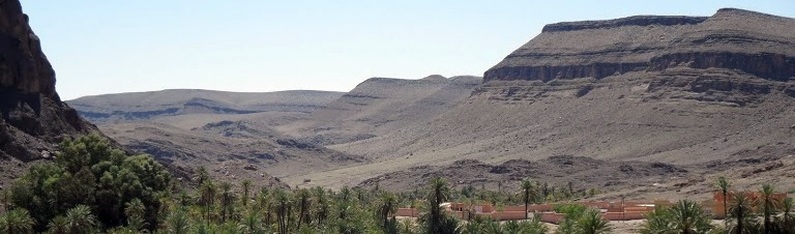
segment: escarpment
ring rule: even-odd
[[[79,117],[76,111],[61,101],[55,89],[55,72],[41,49],[39,38],[33,32],[28,24],[28,17],[22,11],[20,2],[16,0],[0,1],[0,117],[0,158],[14,158],[24,161],[28,161],[50,156],[57,144],[66,137],[96,131],[96,127]]]
[[[691,93],[720,92],[735,92],[743,95],[772,93],[776,92],[795,97],[795,19],[781,17],[737,9],[722,9],[710,17],[664,16],[637,16],[613,20],[597,21],[567,22],[547,25],[542,33],[512,53],[484,74],[485,90],[507,81],[530,81],[531,86],[560,86],[568,83],[572,89],[581,89],[581,82],[570,80],[589,79],[595,86],[612,80],[606,78],[619,77],[623,80],[645,79],[644,83],[650,83],[647,91],[662,90],[661,85],[678,84],[672,88]],[[517,94],[515,86],[513,93],[500,88],[498,92],[512,95]],[[736,104],[744,105],[744,100]]]

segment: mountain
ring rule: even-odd
[[[101,130],[129,150],[153,155],[159,161],[181,172],[195,171],[199,166],[205,167],[211,175],[223,180],[236,181],[245,178],[265,186],[284,185],[278,178],[285,176],[299,176],[313,170],[326,170],[366,162],[362,157],[333,150],[288,135],[272,129],[277,126],[298,121],[306,121],[312,113],[326,108],[326,104],[343,96],[341,92],[299,90],[274,92],[248,93],[201,90],[177,89],[158,91],[111,94],[83,97],[67,102],[74,106],[79,113],[98,125]],[[189,178],[191,176],[184,173],[176,176]]]
[[[341,92],[303,90],[255,93],[230,92],[206,90],[175,89],[158,91],[100,95],[83,97],[66,102],[78,109],[80,115],[93,122],[143,120],[164,116],[169,116],[191,114],[244,114],[264,112],[290,112],[309,113],[321,108],[327,103],[341,96]]]
[[[434,75],[420,79],[369,78],[347,93],[318,101],[309,109],[270,111],[257,110],[243,101],[204,97],[201,101],[233,110],[256,110],[250,113],[213,108],[195,112],[185,107],[194,97],[163,103],[134,101],[117,108],[98,99],[91,108],[105,113],[162,110],[164,105],[182,109],[172,113],[152,115],[130,121],[105,121],[99,127],[124,144],[188,166],[198,163],[249,165],[277,176],[289,185],[333,187],[381,185],[399,189],[413,188],[435,175],[442,175],[459,185],[493,187],[500,183],[512,187],[524,176],[561,185],[570,182],[578,189],[609,188],[611,197],[630,196],[666,199],[708,195],[716,176],[728,176],[739,189],[766,183],[789,189],[795,180],[789,171],[795,169],[795,107],[795,19],[736,9],[722,9],[710,17],[668,16],[634,16],[620,19],[549,24],[538,35],[484,73],[484,77],[445,77]],[[119,100],[137,100],[145,97],[129,98],[120,93]],[[256,158],[265,154],[278,157]],[[223,165],[215,170],[228,170]]]
[[[541,34],[512,53],[485,73],[485,82],[524,80],[548,84],[555,83],[563,85],[584,78],[596,79],[585,83],[606,83],[598,81],[622,75],[649,78],[648,91],[667,92],[664,96],[671,98],[724,102],[728,104],[741,106],[755,103],[758,94],[782,93],[795,98],[795,87],[791,81],[795,78],[795,30],[791,30],[793,19],[737,9],[722,9],[710,17],[652,16],[637,16],[614,20],[559,23],[545,26]],[[512,91],[503,96],[518,97],[533,95],[537,92],[525,89]],[[577,95],[584,95],[589,91],[583,88]]]
[[[41,49],[40,40],[33,32],[28,23],[28,16],[23,13],[19,1],[15,0],[0,1],[0,117],[0,158],[3,158],[0,169],[6,177],[0,180],[15,178],[23,168],[19,161],[28,162],[51,157],[55,152],[58,143],[67,138],[91,132],[97,132],[97,128],[80,117],[77,112],[61,100],[55,88],[55,72]]]
[[[259,179],[260,173],[293,180],[294,184],[306,184],[303,175],[371,163],[369,158],[332,149],[325,146],[369,138],[394,131],[422,120],[434,118],[467,98],[482,81],[480,77],[462,76],[446,78],[435,74],[422,79],[370,78],[347,93],[315,91],[289,91],[266,93],[238,93],[202,90],[171,90],[137,93],[126,93],[85,97],[69,101],[80,113],[98,124],[102,131],[129,149],[154,155],[160,161],[188,172],[200,165],[224,179],[242,178]],[[201,109],[194,104],[198,99],[203,104]]]
[[[297,122],[276,128],[285,132],[308,137],[308,141],[324,145],[331,145],[357,141],[389,133],[425,120],[434,118],[467,98],[470,94],[482,81],[481,77],[467,76],[456,76],[449,79],[439,75],[432,75],[421,79],[375,78],[368,79],[337,99],[328,103],[325,107],[313,112],[309,121]]]
[[[456,105],[431,118],[421,119],[398,130],[361,140],[327,146],[333,149],[378,160],[370,164],[306,175],[320,180],[360,182],[364,179],[420,166],[446,167],[460,160],[477,160],[490,165],[498,165],[510,160],[544,160],[555,155],[571,155],[612,162],[634,161],[673,164],[697,172],[687,175],[701,191],[711,185],[711,178],[721,175],[736,177],[738,187],[767,183],[788,187],[792,179],[770,180],[771,174],[744,173],[767,163],[784,162],[795,153],[794,135],[795,103],[795,58],[795,19],[736,9],[721,9],[711,17],[657,16],[637,16],[612,20],[558,23],[546,26],[542,32],[484,73],[483,83]],[[426,180],[421,172],[402,181]],[[731,168],[717,165],[738,165]],[[782,168],[792,168],[786,162]]]

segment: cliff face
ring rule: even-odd
[[[710,17],[656,16],[637,16],[612,20],[557,23],[545,27],[542,33],[512,53],[485,73],[484,79],[485,83],[496,81],[537,81],[548,83],[554,80],[558,82],[583,78],[595,79],[595,83],[604,78],[623,75],[653,79],[649,91],[660,89],[659,85],[673,83],[686,83],[681,91],[701,93],[707,90],[747,92],[746,86],[766,86],[753,89],[754,94],[771,92],[776,90],[795,97],[795,89],[791,83],[795,76],[795,19],[736,9],[722,9]],[[705,79],[698,79],[708,70],[727,75],[720,78],[712,76],[714,83],[704,84]],[[739,76],[749,78],[740,80],[730,78]]]
[[[75,110],[71,108],[61,101],[55,90],[55,74],[46,57],[41,50],[39,39],[33,32],[28,24],[27,15],[23,14],[19,1],[15,0],[0,1],[0,117],[0,157],[5,158],[12,157],[25,161],[29,161],[48,156],[62,139],[71,135],[85,133],[97,130],[94,126],[80,118]]]

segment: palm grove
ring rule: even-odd
[[[455,200],[470,205],[469,213],[473,213],[472,204],[488,202],[498,207],[508,204],[532,204],[546,202],[558,202],[555,211],[565,214],[555,233],[609,233],[611,228],[596,209],[565,202],[593,195],[594,191],[578,193],[570,187],[561,189],[527,179],[514,191],[475,189],[470,186],[454,191],[443,178],[432,179],[427,189],[395,194],[377,189],[343,188],[336,192],[320,187],[295,189],[267,188],[253,188],[249,180],[237,184],[215,181],[201,167],[196,174],[194,186],[184,186],[174,182],[165,168],[148,155],[127,156],[123,151],[113,148],[102,137],[90,135],[63,142],[55,161],[35,164],[5,192],[2,199],[5,212],[0,217],[0,230],[5,233],[138,233],[142,232],[161,233],[550,233],[549,229],[536,216],[522,221],[501,222],[469,214],[467,220],[459,220],[441,207],[442,203]],[[669,207],[659,207],[650,213],[643,229],[643,233],[695,233],[718,232],[726,228],[735,233],[756,233],[765,229],[770,233],[792,233],[793,218],[790,212],[794,201],[773,196],[773,187],[765,186],[757,197],[745,192],[731,192],[727,181],[721,180],[720,187],[727,196],[729,218],[723,227],[710,225],[711,219],[697,203],[685,200]],[[421,215],[417,220],[395,218],[397,206],[419,207]]]

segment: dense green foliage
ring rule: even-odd
[[[134,221],[140,228],[147,224],[158,225],[158,211],[161,205],[159,199],[160,194],[166,191],[170,182],[170,176],[166,170],[151,157],[146,155],[126,156],[122,151],[112,148],[106,140],[96,135],[91,135],[72,140],[67,140],[61,144],[54,163],[45,163],[32,166],[29,171],[11,186],[10,204],[11,208],[28,210],[35,223],[36,230],[43,231],[56,216],[64,216],[68,219],[87,218],[78,216],[93,215],[99,222],[86,222],[85,225],[110,227],[120,225],[127,221]],[[131,216],[125,214],[125,205],[131,202],[136,206],[129,209]]]
[[[707,233],[714,228],[710,223],[712,219],[709,215],[704,212],[703,208],[694,202],[689,200],[681,200],[671,207],[657,206],[653,211],[647,214],[647,221],[641,232],[650,234],[655,233],[695,233]]]
[[[253,189],[251,181],[244,181],[239,185],[213,180],[204,168],[199,168],[194,181],[199,182],[197,188],[184,188],[174,185],[166,170],[150,156],[142,155],[129,156],[117,149],[113,149],[101,136],[91,135],[63,142],[54,161],[34,165],[11,186],[4,199],[7,212],[0,215],[0,233],[138,233],[142,232],[159,233],[458,233],[464,231],[471,233],[546,233],[546,227],[537,219],[526,222],[509,222],[503,223],[481,218],[469,225],[464,224],[444,210],[441,205],[454,197],[467,198],[474,202],[477,196],[498,203],[538,200],[527,195],[538,193],[534,188],[522,187],[524,196],[513,196],[512,193],[470,189],[458,191],[452,190],[444,179],[435,178],[426,190],[397,194],[382,191],[344,188],[334,192],[320,187],[291,190],[275,188]],[[397,220],[395,216],[398,206],[410,204],[419,207],[421,216],[416,222],[409,219]]]
[[[564,214],[564,220],[559,225],[555,233],[566,234],[595,234],[610,233],[612,228],[608,221],[602,219],[598,210],[577,204],[559,204],[554,207],[554,210],[558,213]]]
[[[449,201],[459,201],[470,205],[487,202],[500,209],[506,205],[523,205],[527,208],[530,204],[574,199],[594,195],[596,190],[575,190],[571,183],[557,188],[548,184],[525,179],[514,189],[507,189],[501,183],[497,191],[467,186],[460,190],[453,189],[443,178],[433,178],[427,187],[408,192],[395,194],[377,189],[344,188],[334,191],[319,187],[294,189],[270,188],[254,188],[251,181],[243,181],[239,184],[217,181],[210,177],[205,168],[198,168],[195,180],[197,187],[176,187],[166,170],[150,156],[142,155],[129,156],[111,147],[103,138],[94,135],[63,142],[55,161],[35,165],[12,185],[5,199],[8,212],[0,215],[0,233],[138,233],[142,232],[157,233],[531,233],[550,233],[546,225],[542,224],[538,215],[522,221],[503,222],[476,215],[465,215],[469,220],[460,220],[442,207]],[[745,193],[732,193],[728,211],[737,225],[730,225],[729,230],[744,230],[736,233],[753,233],[762,230],[779,233],[793,233],[785,229],[795,223],[790,212],[795,203],[792,199],[780,200],[773,196],[772,187],[766,186],[760,192],[760,199],[743,198]],[[660,207],[649,214],[644,233],[704,233],[717,230],[709,226],[709,218],[697,204],[689,201],[682,201],[671,207]],[[602,218],[599,211],[580,205],[563,203],[554,209],[566,215],[555,233],[611,233],[611,225]],[[398,219],[395,215],[399,206],[419,207],[420,218],[416,219]]]
[[[710,224],[712,219],[710,215],[704,212],[704,209],[694,202],[687,200],[680,201],[671,207],[657,206],[655,210],[647,214],[645,223],[641,233],[675,234],[682,233],[732,233],[736,234],[755,233],[795,233],[795,218],[792,214],[795,203],[792,198],[788,198],[775,194],[774,189],[771,185],[764,185],[756,194],[748,191],[730,191],[730,184],[724,177],[720,177],[716,185],[722,195],[726,195],[723,203],[728,216],[724,221],[724,227],[716,227]]]

